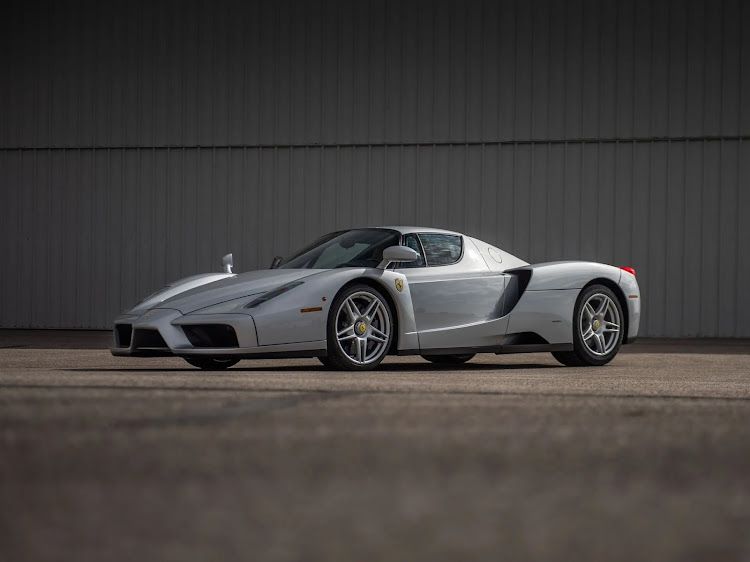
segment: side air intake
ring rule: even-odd
[[[502,311],[500,316],[504,316],[510,313],[515,307],[529,284],[533,271],[530,269],[515,269],[504,272],[511,276],[505,291],[504,295]]]
[[[197,325],[184,325],[182,328],[188,339],[193,346],[197,348],[235,348],[239,347],[237,337],[234,328],[228,325],[214,324],[201,324]]]

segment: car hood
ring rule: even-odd
[[[189,314],[198,310],[236,299],[263,293],[294,281],[319,273],[321,270],[301,269],[275,269],[271,270],[261,270],[239,274],[231,278],[221,280],[192,289],[161,302],[158,307],[178,310],[183,314]]]

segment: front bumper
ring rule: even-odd
[[[240,313],[200,314],[183,315],[177,310],[164,308],[151,310],[141,316],[124,314],[114,320],[112,355],[129,357],[202,356],[222,357],[227,356],[238,357],[315,356],[325,354],[326,341],[317,341],[259,346],[255,323],[251,315]]]

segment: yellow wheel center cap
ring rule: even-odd
[[[357,330],[360,334],[364,334],[364,333],[366,330],[366,325],[362,322],[358,324]]]
[[[595,320],[594,323],[594,329],[597,330],[600,328],[600,324],[599,320]]]

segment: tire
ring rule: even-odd
[[[327,368],[328,369],[335,369],[334,365],[330,362],[328,357],[320,356],[317,357],[317,358],[323,366]]]
[[[616,356],[622,343],[624,335],[625,318],[619,300],[613,291],[604,285],[591,285],[582,291],[577,300],[573,316],[573,351],[559,352],[552,352],[553,356],[561,363],[567,366],[602,366],[608,363]]]
[[[327,344],[328,354],[324,361],[320,358],[321,363],[335,370],[364,371],[375,369],[388,352],[394,339],[394,331],[393,314],[387,301],[381,292],[368,285],[358,284],[347,288],[336,296],[331,305],[327,325]]]
[[[184,357],[185,361],[193,366],[203,370],[215,371],[224,370],[238,363],[241,359],[229,358],[205,357]]]
[[[476,354],[457,354],[455,355],[423,355],[422,357],[426,360],[436,364],[457,365],[465,363],[472,359]]]

